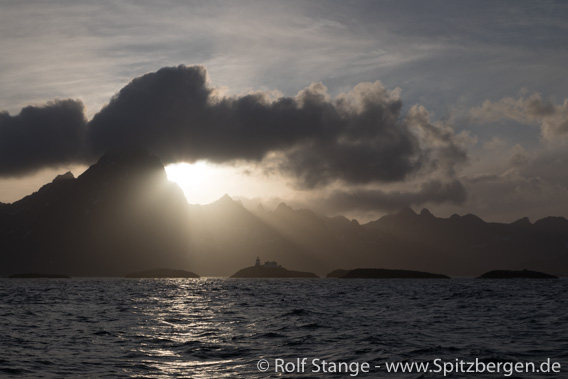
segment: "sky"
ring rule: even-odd
[[[269,209],[284,201],[296,208],[310,208],[330,216],[342,214],[365,222],[409,206],[417,211],[428,207],[436,216],[473,213],[488,221],[511,222],[526,216],[533,222],[545,216],[568,216],[568,22],[568,3],[560,1],[161,1],[1,1],[0,9],[0,202],[15,202],[67,170],[79,175],[107,149],[140,144],[164,161],[170,179],[179,183],[190,203],[209,203],[226,193],[252,206],[260,202]]]

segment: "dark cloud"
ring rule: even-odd
[[[282,97],[274,100],[262,93],[233,97],[217,98],[214,90],[207,86],[205,68],[180,66],[175,68],[166,68],[136,79],[124,88],[90,123],[90,140],[98,153],[113,145],[121,145],[133,143],[147,147],[167,161],[191,161],[202,159],[218,162],[237,160],[261,161],[270,152],[277,151],[283,153],[277,167],[297,178],[301,187],[311,187],[337,179],[358,183],[401,180],[421,164],[416,158],[420,153],[416,139],[407,129],[398,124],[401,103],[400,99],[391,97],[380,84],[361,86],[353,92],[352,98],[343,97],[336,101],[329,98],[323,85],[316,83],[303,90],[295,97]]]
[[[436,180],[431,180],[420,185],[420,188],[416,191],[387,191],[362,189],[364,190],[347,191],[341,190],[333,192],[330,196],[323,200],[321,207],[328,210],[337,212],[350,211],[394,211],[411,206],[420,206],[426,204],[434,204],[447,203],[460,204],[464,203],[467,197],[465,188],[459,180],[453,180],[446,183]]]
[[[352,184],[363,184],[377,181],[384,182],[391,182],[403,180],[408,174],[417,170],[422,162],[414,157],[418,152],[415,141],[405,136],[401,136],[393,140],[383,141],[379,144],[369,141],[358,141],[354,143],[344,143],[336,141],[327,144],[319,141],[304,145],[288,153],[279,165],[279,169],[295,177],[297,188],[313,188],[327,184],[332,181],[337,180]]]
[[[5,112],[0,112],[0,176],[17,176],[29,173],[44,167],[81,162],[85,159],[84,139],[86,127],[83,104],[79,101],[69,100],[58,100],[41,107],[29,106],[23,109],[19,115],[12,116]]]
[[[433,156],[432,149],[441,151],[449,146],[456,149],[442,157],[446,162],[455,159],[449,155],[464,157],[465,153],[453,144],[425,146],[433,139],[440,141],[454,138],[453,132],[434,135],[439,129],[428,122],[403,120],[401,114],[402,103],[396,91],[389,92],[379,83],[361,83],[350,92],[332,100],[321,83],[314,83],[293,97],[282,97],[275,99],[264,93],[230,97],[219,97],[215,90],[207,85],[205,68],[199,66],[166,68],[136,79],[126,86],[90,121],[89,140],[98,155],[110,147],[133,144],[147,147],[167,162],[205,159],[219,163],[236,160],[261,161],[271,152],[278,152],[278,157],[272,166],[296,178],[298,187],[311,188],[337,180],[352,184],[400,181],[423,167]],[[417,111],[407,119],[417,119],[424,111]],[[416,124],[424,130],[416,134]]]
[[[93,119],[90,124],[89,140],[97,153],[103,152],[110,147],[134,144],[147,147],[166,161],[193,161],[199,159],[221,162],[241,159],[259,161],[270,151],[286,149],[305,140],[320,138],[333,138],[337,131],[335,108],[322,100],[309,89],[301,98],[305,103],[301,106],[295,98],[282,98],[272,101],[263,92],[237,97],[218,98],[215,90],[207,86],[205,69],[200,66],[189,67],[181,66],[174,68],[168,67],[134,80],[121,90]]]
[[[417,137],[400,120],[401,100],[395,95],[389,93],[378,83],[365,83],[359,85],[350,93],[333,102],[324,96],[324,88],[313,85],[298,95],[304,110],[313,113],[316,103],[320,109],[324,103],[330,110],[325,117],[319,117],[318,122],[332,123],[335,127],[333,133],[324,138],[313,139],[286,151],[285,156],[279,163],[279,169],[290,174],[296,178],[298,187],[311,188],[336,180],[352,184],[361,184],[375,181],[390,182],[402,180],[409,174],[419,169],[423,162],[420,158],[422,154]],[[306,127],[311,127],[313,123],[307,123]]]
[[[419,138],[422,157],[420,158],[424,163],[424,168],[420,171],[427,174],[437,172],[447,180],[454,178],[456,174],[456,166],[460,166],[467,162],[468,158],[466,147],[468,143],[474,143],[475,139],[470,136],[468,132],[464,131],[456,135],[453,128],[449,123],[442,121],[434,122],[430,120],[431,115],[426,108],[420,105],[414,105],[410,109],[404,121],[406,126],[416,134]]]
[[[405,116],[401,114],[402,103],[398,89],[391,91],[384,88],[380,82],[359,84],[350,91],[332,99],[322,83],[313,83],[293,97],[273,97],[263,91],[239,96],[221,96],[218,90],[208,85],[206,69],[201,66],[163,68],[135,79],[118,92],[102,110],[85,126],[82,104],[68,100],[54,103],[42,108],[25,108],[18,117],[3,116],[2,133],[10,135],[2,140],[3,172],[19,172],[43,166],[80,161],[99,156],[109,149],[132,146],[143,147],[158,155],[164,163],[205,159],[219,164],[241,160],[258,163],[261,167],[291,176],[297,187],[311,189],[337,182],[343,185],[358,186],[373,183],[399,182],[434,172],[450,184],[433,181],[426,183],[417,193],[366,191],[334,194],[338,203],[359,208],[392,208],[426,202],[460,201],[464,192],[459,182],[451,182],[454,166],[466,160],[465,150],[450,125],[430,121],[430,115],[424,107],[413,106]]]

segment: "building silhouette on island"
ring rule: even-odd
[[[257,256],[255,264],[255,267],[259,267],[276,268],[282,268],[281,264],[280,266],[276,261],[267,261],[262,265],[259,257]]]
[[[309,272],[300,272],[286,269],[275,261],[267,261],[262,265],[260,259],[261,258],[257,257],[254,266],[247,267],[240,270],[231,276],[233,278],[318,278],[316,274]]]

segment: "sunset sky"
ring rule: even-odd
[[[0,202],[14,202],[70,169],[77,176],[108,149],[132,144],[146,146],[167,164],[168,176],[182,186],[190,203],[210,203],[226,193],[253,205],[259,201],[269,208],[284,200],[294,207],[309,207],[330,216],[341,214],[365,221],[410,206],[418,211],[425,206],[438,216],[473,213],[489,221],[511,222],[526,215],[533,221],[548,215],[568,217],[568,3],[559,1],[124,1],[7,1],[0,4]]]

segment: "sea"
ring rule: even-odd
[[[163,279],[78,278],[66,279],[5,279],[0,279],[0,377],[5,378],[290,378],[568,378],[568,279],[547,280],[413,279],[231,279],[227,278]]]

